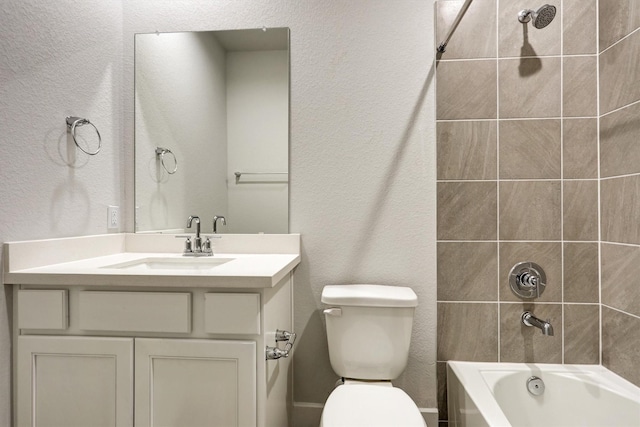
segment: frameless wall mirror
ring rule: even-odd
[[[226,217],[226,226],[218,225],[218,233],[288,233],[289,79],[289,30],[285,28],[197,32],[135,34],[135,178],[136,232],[184,232],[189,214],[201,217],[204,232],[211,232],[213,215]]]

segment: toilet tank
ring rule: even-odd
[[[334,371],[341,377],[366,380],[391,380],[397,378],[406,367],[408,357],[414,313],[417,302],[417,296],[411,288],[392,286],[360,284],[356,285],[335,285],[325,286],[322,293],[321,301],[330,307],[324,310],[326,322],[328,346],[331,365]]]

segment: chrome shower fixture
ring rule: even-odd
[[[552,5],[545,4],[536,11],[529,9],[524,9],[518,13],[518,21],[524,24],[530,22],[533,18],[533,26],[538,29],[544,28],[550,24],[554,18],[556,14],[556,7]]]

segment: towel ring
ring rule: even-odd
[[[158,158],[159,156],[162,166],[168,174],[172,174],[176,173],[178,164],[177,159],[174,153],[170,150],[166,148],[158,147],[155,149],[156,155]],[[174,167],[172,171],[169,170],[166,166],[164,160],[164,155],[166,154],[170,154],[173,156],[174,162]]]
[[[98,154],[101,149],[101,136],[96,126],[87,119],[82,118],[78,117],[67,117],[66,119],[67,127],[69,128],[75,144],[81,151],[88,155],[92,156]],[[85,125],[86,124],[91,125],[94,129],[98,137],[98,147],[95,152],[90,152],[81,147],[76,138],[76,127]]]

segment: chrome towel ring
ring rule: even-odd
[[[172,151],[166,148],[158,147],[155,149],[156,155],[158,158],[159,156],[162,166],[168,174],[172,174],[176,173],[177,169],[177,165],[178,165],[176,156],[175,155]],[[173,170],[170,171],[165,164],[164,158],[165,154],[170,154],[173,158],[174,162],[174,166]]]
[[[88,155],[94,155],[98,154],[101,148],[101,136],[96,126],[91,123],[88,119],[77,117],[73,117],[69,116],[71,117],[66,117],[67,126],[73,138],[75,145],[83,152]],[[93,152],[88,151],[81,147],[76,138],[76,128],[79,126],[87,125],[85,124],[91,125],[94,129],[98,137],[98,148]]]

